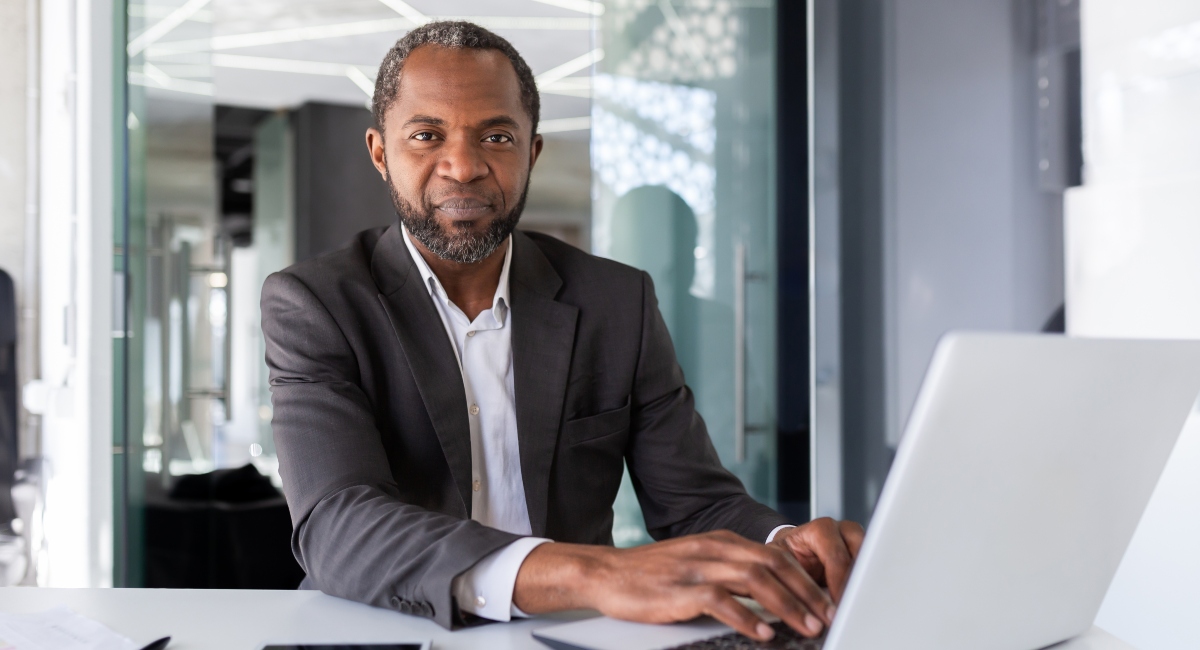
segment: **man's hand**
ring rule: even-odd
[[[513,596],[514,605],[531,614],[570,609],[595,609],[614,618],[651,623],[686,621],[702,615],[710,615],[749,637],[767,641],[774,631],[733,596],[750,597],[805,636],[817,636],[833,621],[834,603],[818,583],[826,577],[848,573],[849,562],[820,571],[820,564],[840,542],[849,554],[849,546],[840,532],[834,540],[826,523],[814,523],[780,532],[772,544],[757,543],[725,531],[690,536],[629,549],[556,543],[539,546],[527,557],[518,574]],[[819,563],[815,574],[802,564],[799,557]],[[855,539],[861,541],[861,526]],[[859,544],[854,542],[852,558]]]
[[[795,558],[816,583],[828,589],[834,603],[840,603],[846,587],[854,561],[857,557],[864,538],[863,526],[851,521],[836,521],[830,518],[821,518],[804,525],[779,531],[770,544],[786,550]]]

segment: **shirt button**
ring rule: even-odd
[[[483,608],[486,604],[486,599],[482,595],[478,595],[475,600],[476,607]]]
[[[478,414],[480,409],[479,408],[476,404],[472,404],[469,409],[470,414],[472,415],[476,415]]]
[[[476,332],[477,331],[471,330],[473,331],[468,331],[466,335],[469,337],[471,337],[475,336]]]
[[[480,480],[477,479],[473,481],[472,486],[473,491],[478,492],[479,492],[481,488],[481,484]]]

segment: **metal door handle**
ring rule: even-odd
[[[746,448],[745,396],[746,298],[746,248],[744,243],[739,242],[734,245],[734,347],[734,442],[735,462],[740,463],[745,462]]]
[[[734,334],[734,441],[735,462],[740,463],[745,462],[747,448],[746,437],[748,433],[765,431],[765,426],[747,424],[746,415],[746,400],[747,286],[747,282],[765,280],[766,276],[761,273],[751,273],[747,271],[746,246],[742,241],[734,244],[734,309],[735,313]]]

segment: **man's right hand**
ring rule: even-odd
[[[558,543],[541,545],[528,555],[518,574],[512,602],[526,613],[534,614],[571,609],[594,609],[614,618],[647,623],[671,623],[709,615],[749,637],[765,641],[773,637],[773,630],[733,596],[750,597],[802,634],[817,637],[831,622],[836,608],[826,593],[819,587],[793,556],[778,546],[752,542],[729,531],[717,531],[626,549]]]

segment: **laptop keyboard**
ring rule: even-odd
[[[794,631],[781,621],[771,625],[775,632],[775,636],[770,642],[763,642],[751,639],[739,633],[734,632],[721,636],[677,646],[669,650],[820,650],[824,642],[823,638],[811,639],[803,637]]]

